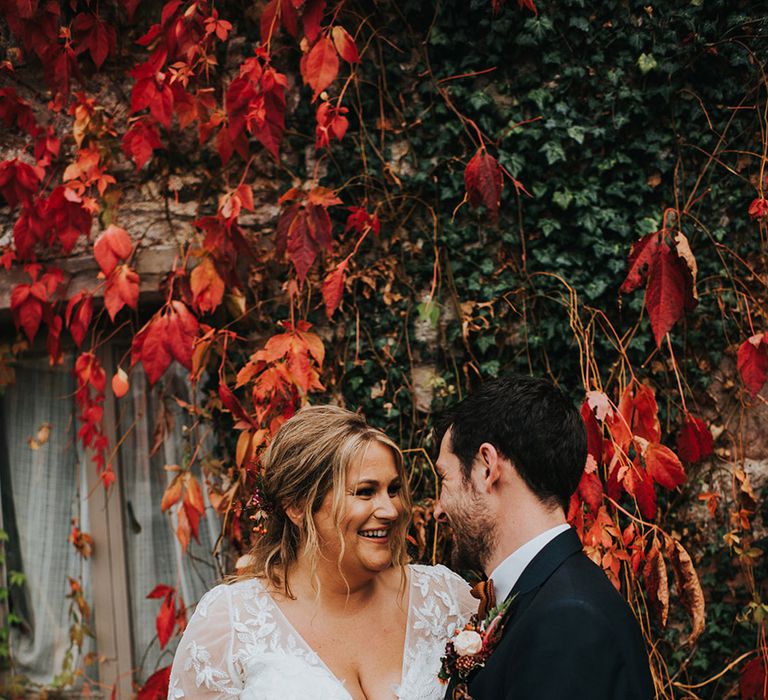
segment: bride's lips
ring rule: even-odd
[[[389,528],[370,528],[368,529],[361,530],[356,534],[368,541],[381,544],[384,543],[388,543],[389,539]]]

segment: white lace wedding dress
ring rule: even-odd
[[[336,678],[287,620],[258,579],[251,579],[215,587],[200,600],[177,649],[170,678],[168,700],[183,698],[205,699],[234,697],[246,700],[352,700],[342,681]],[[409,565],[409,609],[400,684],[392,689],[392,697],[401,700],[442,700],[446,688],[437,677],[446,642],[477,608],[477,601],[471,597],[466,581],[443,566]]]

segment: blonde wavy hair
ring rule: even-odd
[[[332,492],[332,516],[338,526],[343,519],[348,467],[365,458],[366,450],[374,441],[391,449],[402,485],[400,493],[403,510],[393,529],[392,546],[393,565],[402,567],[407,563],[406,536],[411,510],[411,500],[401,452],[396,444],[381,431],[368,425],[363,416],[336,406],[306,406],[281,427],[262,457],[264,496],[274,507],[267,521],[266,533],[258,537],[250,553],[250,561],[239,578],[263,577],[276,589],[283,589],[287,596],[292,597],[287,578],[289,569],[301,554],[310,558],[311,571],[315,572],[321,552],[314,517],[328,493]],[[289,519],[285,510],[292,507],[300,509],[303,515],[298,526]],[[344,549],[343,536],[339,528],[340,551],[338,562],[340,573]]]

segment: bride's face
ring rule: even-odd
[[[336,523],[333,516],[333,492],[329,493],[314,517],[323,559],[335,566],[341,550],[341,538],[344,542],[344,552],[341,562],[342,573],[352,575],[356,572],[379,572],[392,566],[392,544],[394,539],[400,535],[404,507],[401,497],[402,482],[396,467],[394,455],[389,447],[375,441],[369,444],[362,457],[347,468],[346,488],[340,522]]]

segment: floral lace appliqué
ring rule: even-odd
[[[342,681],[335,676],[290,624],[257,578],[216,587],[201,600],[179,645],[172,671],[168,698],[174,700],[189,697],[204,699],[238,697],[242,700],[270,700],[278,697],[282,700],[351,700]],[[394,692],[398,700],[441,700],[446,690],[437,677],[446,640],[452,637],[455,629],[464,625],[474,606],[466,582],[446,568],[412,565],[410,569],[410,601],[401,682]]]

